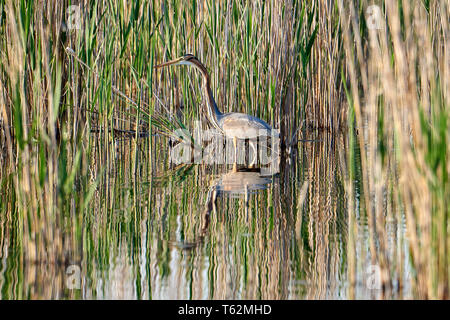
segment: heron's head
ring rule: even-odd
[[[206,69],[194,55],[190,54],[186,54],[174,60],[173,60],[157,65],[153,68],[157,69],[172,65],[183,65],[194,66],[198,68],[202,71],[206,72]]]

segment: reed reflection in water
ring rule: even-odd
[[[0,299],[20,298],[147,299],[313,299],[348,298],[348,262],[356,262],[355,298],[379,298],[382,290],[367,287],[367,267],[371,264],[366,219],[359,214],[355,243],[357,258],[347,253],[349,231],[344,186],[347,167],[345,152],[347,148],[345,136],[321,135],[304,137],[290,157],[282,159],[279,172],[273,175],[263,175],[257,170],[230,171],[230,166],[187,165],[167,170],[167,156],[164,145],[157,137],[153,142],[154,156],[150,159],[146,152],[138,149],[137,156],[133,156],[134,140],[121,141],[114,157],[109,157],[105,166],[98,155],[93,155],[90,182],[105,167],[104,175],[82,217],[74,221],[79,205],[75,191],[67,218],[72,222],[62,237],[69,263],[50,264],[43,261],[31,262],[21,259],[21,240],[14,220],[1,219],[0,243],[2,255],[0,273]],[[402,226],[392,226],[391,248],[397,248],[404,233]],[[356,190],[356,199],[348,199],[358,206],[360,190]],[[410,293],[407,285],[401,293],[407,298]],[[73,286],[79,278],[79,289]]]

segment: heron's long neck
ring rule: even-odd
[[[202,84],[202,88],[206,101],[206,107],[207,115],[208,119],[214,127],[220,131],[222,131],[222,130],[218,124],[218,120],[222,115],[222,114],[218,108],[213,96],[212,91],[210,87],[210,80],[209,76],[205,70],[200,70],[202,73],[203,77]]]

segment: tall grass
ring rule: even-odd
[[[137,158],[136,148],[147,148],[150,158],[159,151],[151,148],[151,123],[157,132],[169,128],[176,115],[186,125],[201,117],[199,78],[190,70],[176,70],[155,74],[152,68],[156,60],[162,61],[191,51],[210,69],[216,98],[223,111],[239,111],[254,114],[281,128],[285,136],[292,136],[300,124],[300,111],[294,106],[303,105],[303,89],[307,87],[306,76],[311,47],[315,36],[313,29],[314,7],[299,1],[241,3],[237,1],[212,2],[148,1],[126,3],[119,1],[105,2],[91,1],[47,3],[22,0],[20,2],[2,1],[1,46],[1,77],[2,135],[8,167],[3,177],[14,171],[10,182],[14,184],[13,198],[17,198],[16,214],[23,220],[24,251],[28,260],[58,260],[63,244],[59,242],[62,225],[60,213],[65,211],[72,190],[88,171],[109,172],[113,169],[115,149],[114,133],[134,132],[137,138],[143,130],[149,138],[136,141],[131,154]],[[70,29],[74,12],[68,10],[70,5],[77,5],[81,13],[78,29]],[[83,203],[87,204],[92,191],[86,189]],[[44,251],[50,241],[55,252]],[[47,256],[43,257],[34,256],[36,252]],[[76,220],[81,211],[71,218]]]

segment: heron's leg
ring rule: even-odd
[[[254,154],[252,158],[252,160],[249,165],[249,168],[253,168],[256,164],[257,158],[257,149],[255,144],[253,140],[250,140],[249,143],[250,146],[253,150]]]
[[[234,151],[234,159],[233,168],[233,172],[237,172],[237,139],[235,136],[233,139],[234,149],[235,153]]]
[[[215,215],[216,213],[216,203],[218,192],[216,189],[216,186],[213,186],[209,191],[207,196],[206,205],[204,216],[204,223],[202,228],[201,237],[201,238],[204,237],[207,231],[210,221],[210,215],[212,211]]]

